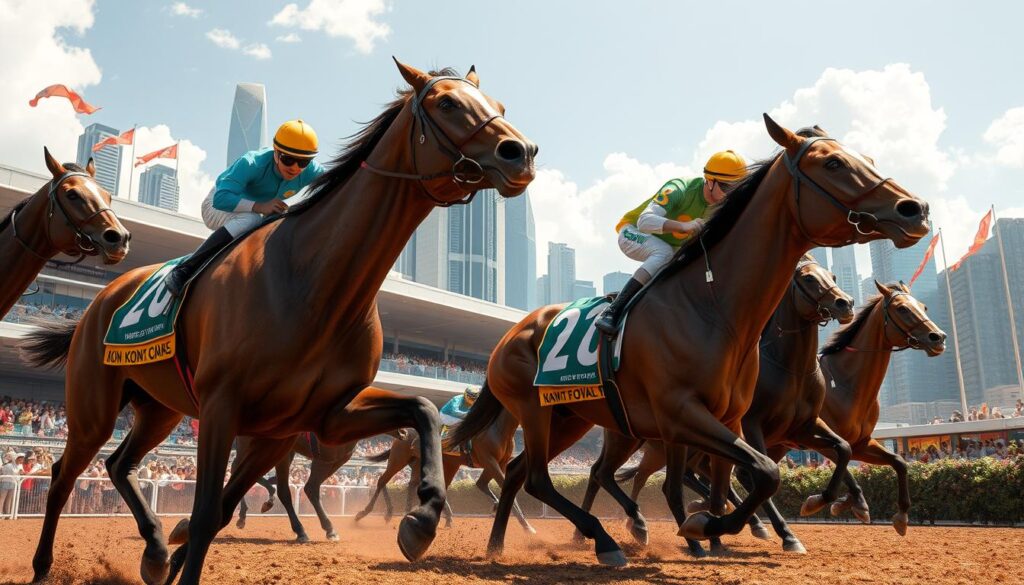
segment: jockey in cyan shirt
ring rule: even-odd
[[[284,200],[296,194],[324,172],[324,167],[312,159],[318,154],[318,138],[312,127],[300,119],[286,122],[276,131],[272,148],[247,152],[219,176],[214,187],[201,205],[201,214],[206,225],[215,232],[187,259],[172,270],[165,279],[165,286],[172,295],[180,296],[187,281],[201,265],[235,238],[260,225],[264,216],[282,213],[289,209]]]
[[[678,178],[670,180],[654,195],[624,215],[616,227],[620,249],[630,258],[643,263],[597,320],[594,325],[607,335],[616,336],[622,311],[632,297],[663,267],[671,260],[674,254],[691,235],[703,228],[704,220],[715,206],[724,199],[731,184],[744,178],[747,173],[745,160],[731,149],[713,154],[705,165],[703,176],[687,179]]]
[[[480,393],[480,389],[473,386],[468,386],[462,395],[455,396],[451,399],[441,408],[439,412],[442,425],[450,429],[463,421]]]

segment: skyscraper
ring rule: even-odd
[[[119,180],[121,169],[122,152],[123,146],[118,145],[105,147],[93,154],[92,148],[95,144],[106,138],[119,135],[120,131],[114,128],[97,123],[93,123],[85,128],[78,140],[76,163],[84,167],[90,158],[93,158],[96,169],[96,181],[112,195],[118,195]]]
[[[929,244],[930,238],[924,238],[912,247],[899,250],[890,240],[876,240],[869,243],[872,267],[872,277],[885,284],[899,281],[908,282],[920,264]],[[936,277],[935,261],[933,256],[929,261],[921,275],[914,285],[914,294],[924,294],[936,289],[938,285]]]
[[[536,295],[538,306],[543,306],[551,304],[550,295],[549,278],[546,274],[541,276],[536,279]]]
[[[847,246],[842,248],[833,248],[831,252],[832,258],[831,270],[835,275],[837,284],[843,291],[852,296],[857,304],[860,304],[860,286],[859,277],[857,271],[854,246]]]
[[[597,296],[596,287],[592,281],[576,280],[574,284],[572,296],[573,300]]]
[[[575,258],[575,250],[564,243],[549,242],[548,265],[548,303],[555,303],[568,302],[574,300],[576,279]]]
[[[812,249],[809,253],[815,260],[819,264],[827,269],[829,268],[829,265],[826,248],[821,247],[817,247]],[[834,250],[833,252],[833,259],[834,257]]]
[[[505,206],[505,303],[509,306],[525,310],[530,310],[538,306],[536,295],[536,282],[537,276],[535,226],[529,191],[517,197],[498,203]]]
[[[505,303],[505,205],[494,190],[482,190],[470,204],[434,209],[420,225],[396,261],[395,269],[417,282],[499,304]]]
[[[239,83],[236,87],[230,122],[227,152],[227,166],[231,165],[246,152],[263,148],[269,145],[267,134],[267,109],[265,88],[262,84],[252,83]]]
[[[179,191],[175,169],[162,164],[152,166],[141,174],[139,184],[139,202],[167,210],[177,212],[179,203]]]
[[[623,272],[612,272],[603,276],[603,294],[607,295],[611,293],[620,291],[631,276],[630,274]]]

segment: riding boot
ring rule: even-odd
[[[184,261],[177,266],[165,277],[164,284],[168,291],[175,297],[180,297],[187,283],[191,277],[205,262],[233,240],[231,233],[226,228],[222,227],[212,233],[204,243]]]
[[[617,335],[620,319],[624,309],[631,299],[644,286],[634,278],[630,278],[613,301],[602,313],[596,321],[595,325],[599,330],[613,338]]]

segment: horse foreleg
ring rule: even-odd
[[[806,549],[784,519],[774,504],[773,500],[769,497],[762,505],[762,509],[770,520],[777,535],[782,539],[784,552],[806,553]],[[759,452],[767,455],[768,451],[766,447],[763,432],[759,424],[746,424],[744,428],[744,435],[751,446]],[[748,492],[752,491],[755,487],[750,475],[744,470],[737,470],[737,477]]]
[[[685,445],[664,444],[666,459],[666,476],[662,486],[663,495],[680,531],[686,517],[684,505],[683,486],[690,474],[687,470],[687,449]],[[697,540],[690,538],[685,538],[690,554],[698,559],[707,556],[706,552]],[[710,489],[700,483],[706,498],[710,498]],[[712,548],[721,547],[717,539],[712,539]]]
[[[336,409],[325,417],[323,439],[330,443],[343,443],[406,427],[413,427],[419,433],[421,482],[416,490],[421,504],[403,518],[399,527],[398,541],[400,549],[408,560],[416,560],[424,554],[435,536],[445,498],[445,488],[443,480],[439,414],[436,407],[425,398],[404,396],[368,386],[342,407]]]
[[[314,459],[311,468],[310,475],[304,486],[304,493],[315,511],[328,540],[336,542],[340,539],[328,515],[324,509],[321,500],[321,487],[324,481],[336,472],[348,459],[348,457],[341,460],[326,462]]]
[[[169,571],[169,552],[160,521],[150,508],[148,501],[141,489],[137,475],[138,464],[147,453],[157,446],[170,434],[183,416],[144,395],[134,401],[135,422],[124,441],[106,461],[109,478],[122,497],[135,518],[140,536],[145,540],[146,546],[142,557],[140,569],[142,579],[148,584],[163,583]],[[150,484],[150,489],[156,489],[154,484]]]
[[[275,464],[275,471],[277,486],[278,497],[289,519],[291,529],[296,535],[296,542],[301,543],[308,543],[309,539],[294,507],[292,487],[290,484],[290,469],[294,456],[294,451],[287,454]]]
[[[872,438],[867,444],[857,450],[854,454],[855,458],[867,463],[889,465],[894,469],[897,477],[898,492],[897,505],[898,511],[892,518],[894,528],[901,536],[905,536],[909,520],[908,514],[911,503],[909,488],[907,464],[903,458],[887,449]]]
[[[627,524],[631,534],[636,541],[643,545],[648,544],[648,530],[646,522],[636,501],[624,492],[615,479],[615,473],[642,444],[641,440],[628,437],[616,432],[606,432],[600,464],[597,468],[595,479],[604,490],[609,493],[623,509],[628,518]],[[592,468],[592,477],[594,472]]]
[[[829,482],[821,495],[810,495],[800,509],[801,516],[813,515],[837,499],[839,487],[848,472],[847,468],[852,455],[850,446],[846,441],[831,430],[819,417],[810,430],[795,437],[796,441],[817,450],[829,458],[836,464]]]
[[[504,483],[504,474],[498,462],[492,457],[485,455],[480,463],[484,470],[477,482],[478,489],[485,490],[494,501],[496,511],[499,500],[497,496],[492,492],[489,485],[492,478],[500,485]],[[525,532],[536,535],[536,531],[529,523],[516,498],[512,499],[512,512]]]

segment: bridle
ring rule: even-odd
[[[464,82],[476,87],[470,80],[456,76],[438,76],[430,79],[411,102],[412,113],[415,123],[410,126],[410,149],[412,153],[414,173],[403,173],[385,170],[374,167],[364,160],[359,167],[382,176],[419,181],[424,194],[437,206],[446,207],[471,203],[478,190],[472,187],[484,180],[485,167],[476,160],[466,156],[461,149],[477,134],[497,118],[502,118],[501,114],[494,113],[477,124],[461,142],[454,141],[427,112],[422,102],[437,83],[446,80]],[[419,174],[416,159],[416,145],[425,145],[427,129],[438,143],[439,147],[453,162],[450,170],[429,174]],[[464,198],[456,201],[446,201],[438,198],[422,185],[422,181],[450,177],[455,185],[468,194]],[[417,125],[419,129],[418,140],[416,136]]]
[[[794,298],[797,293],[809,302],[816,310],[816,320],[801,315],[801,320],[807,320],[808,324],[791,329],[785,329],[776,323],[776,337],[781,338],[784,334],[798,333],[814,326],[825,326],[831,320],[836,318],[828,307],[822,305],[821,301],[835,290],[841,290],[835,282],[816,297],[801,285],[801,278],[794,277],[789,290],[789,295]],[[819,263],[812,261],[803,261],[796,268],[797,274],[804,267],[812,264],[816,265]]]
[[[800,161],[812,145],[820,141],[838,142],[835,138],[818,136],[806,138],[792,159],[786,151],[783,155],[783,159],[785,166],[793,178],[794,182],[796,213],[796,222],[804,238],[819,247],[834,246],[836,244],[825,244],[817,242],[807,231],[802,218],[801,197],[801,182],[807,183],[817,193],[841,212],[845,212],[847,221],[860,235],[870,235],[878,232],[877,226],[885,220],[881,220],[872,213],[856,211],[816,182],[802,171],[799,166]],[[855,204],[892,179],[884,178],[873,185],[852,200]],[[851,238],[839,246],[853,243],[855,239]],[[896,224],[898,229],[909,235],[904,229]]]
[[[78,176],[93,180],[92,176],[86,173],[74,171],[70,171],[51,181],[49,189],[46,219],[44,226],[44,231],[47,243],[51,248],[56,248],[51,235],[50,224],[56,210],[59,210],[66,224],[75,234],[75,250],[71,252],[62,251],[71,255],[77,255],[78,259],[73,262],[56,262],[60,265],[72,265],[80,263],[85,257],[98,254],[99,245],[91,236],[84,232],[82,228],[89,225],[95,218],[108,211],[119,221],[116,215],[110,207],[104,206],[78,222],[74,220],[57,194],[58,188],[68,179]],[[15,207],[10,213],[10,224],[14,238],[23,248],[34,256],[44,261],[50,261],[50,258],[41,254],[35,250],[18,234],[16,221],[19,208]]]
[[[922,349],[922,344],[912,335],[912,331],[926,322],[923,320],[918,320],[908,328],[902,325],[897,319],[890,317],[890,308],[894,299],[899,296],[910,296],[905,292],[896,290],[884,300],[882,308],[883,312],[883,331],[886,335],[886,339],[888,342],[888,328],[891,324],[903,338],[902,342],[897,344],[892,344],[888,347],[880,349],[870,350],[862,350],[848,345],[844,350],[854,352],[866,352],[868,353],[890,351],[895,352],[903,351],[909,349]]]

